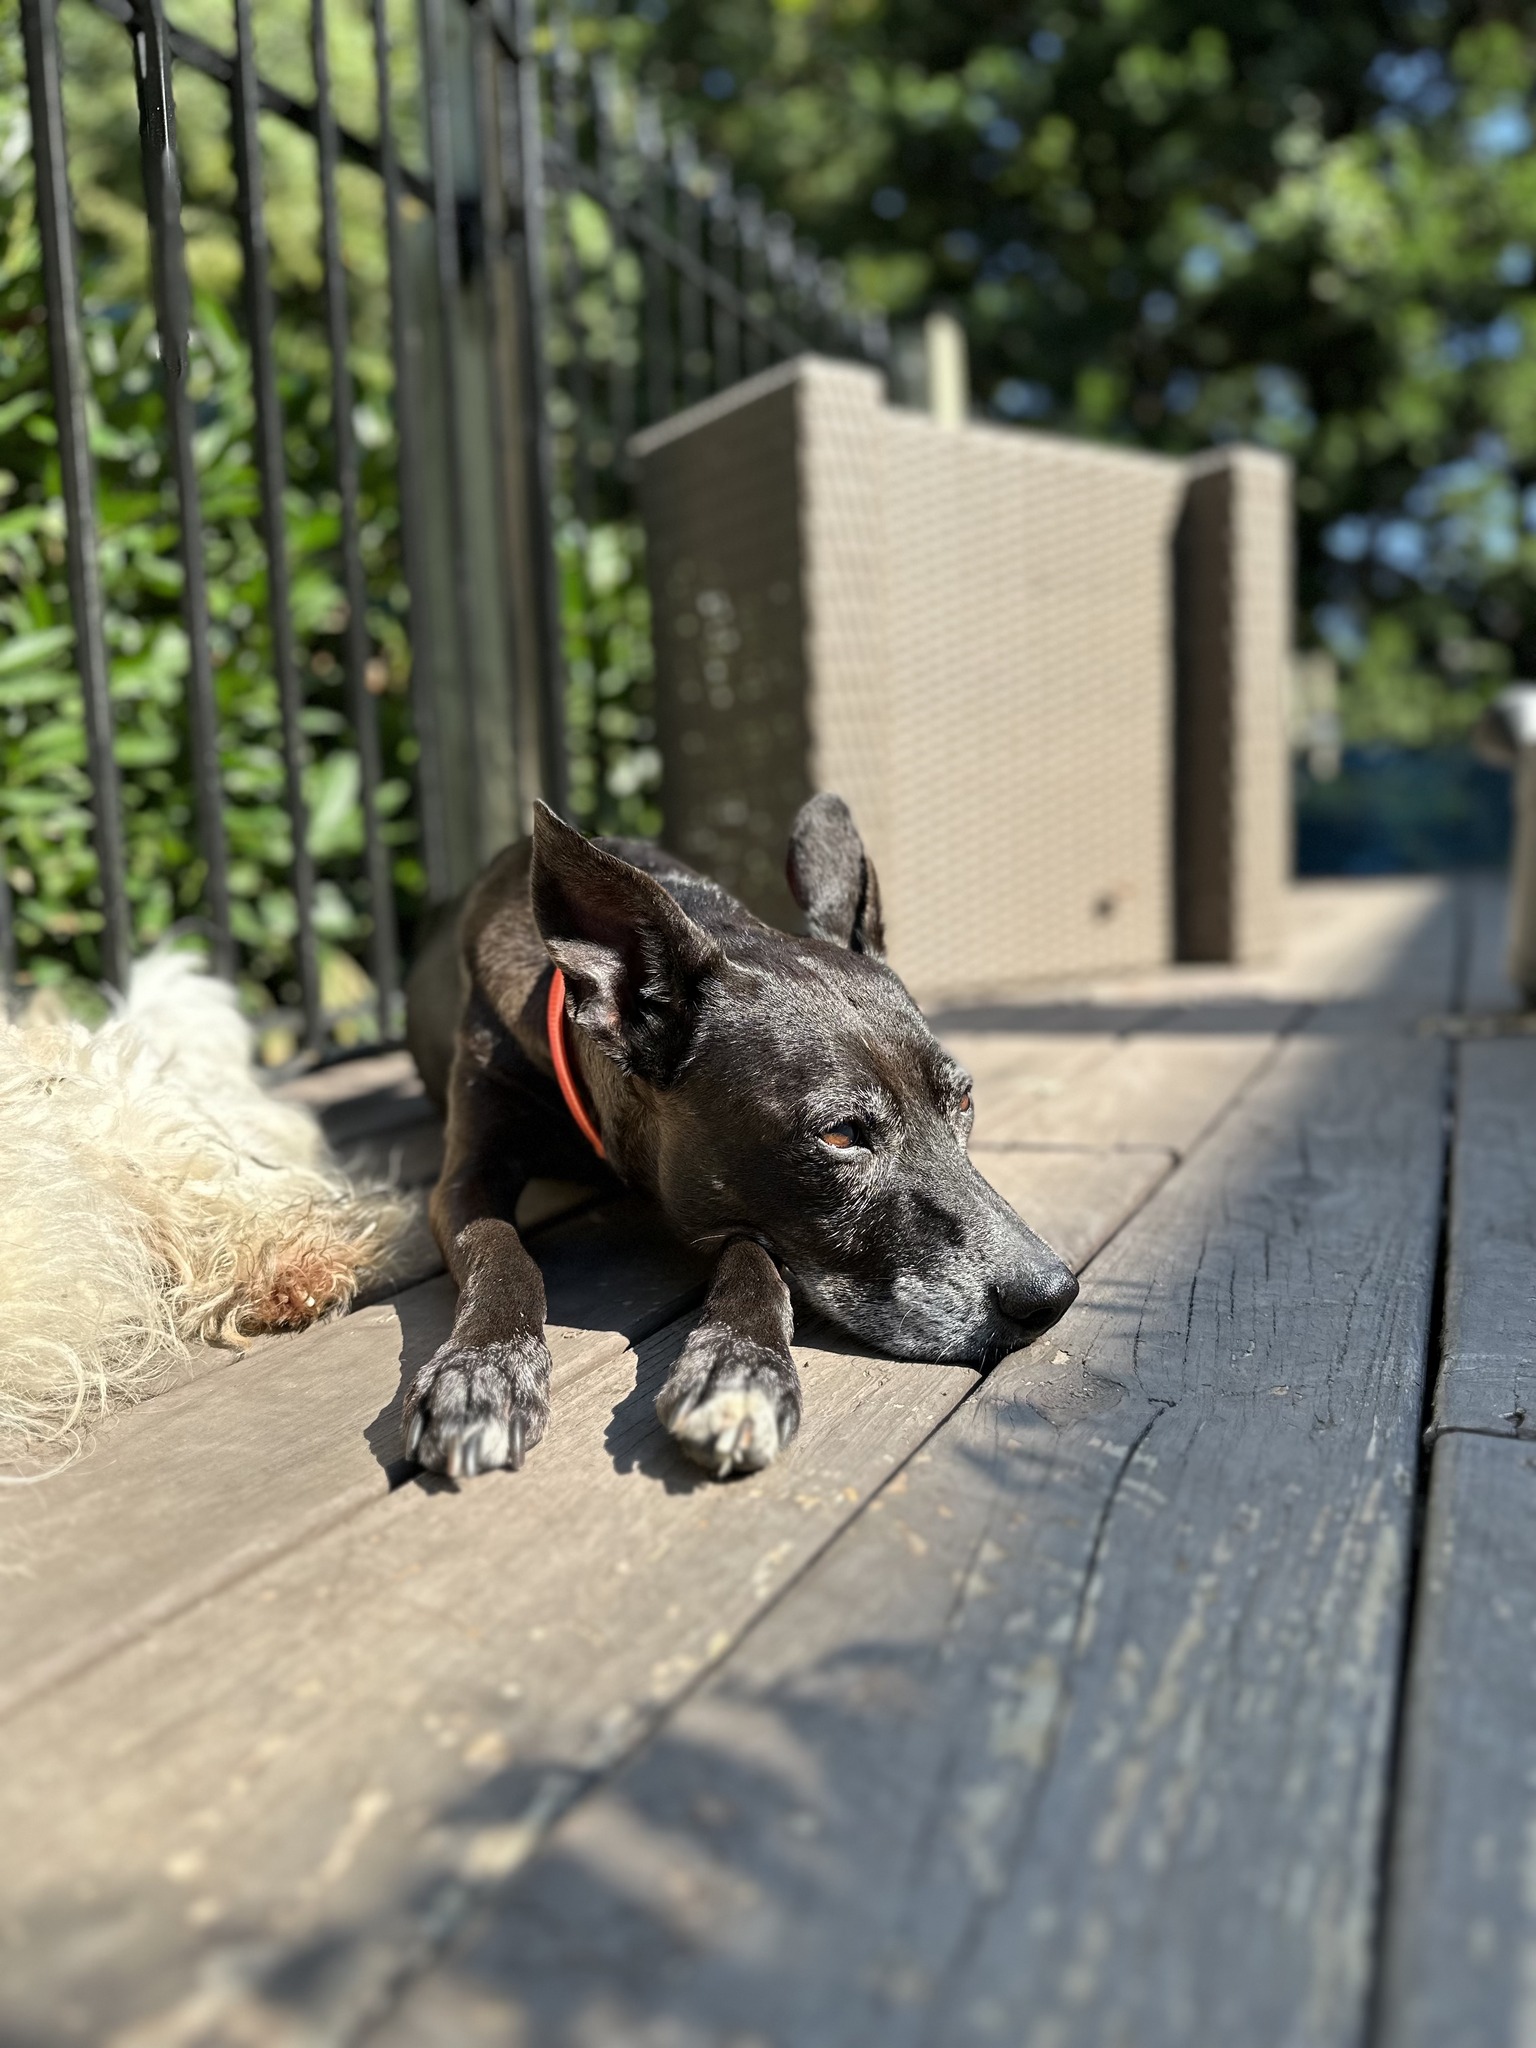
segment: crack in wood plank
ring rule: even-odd
[[[1369,1972],[1372,1874],[1382,1813],[1438,1207],[1444,1048],[1414,1038],[1411,1012],[1323,1014],[1103,1256],[1059,1338],[1075,1374],[1056,1384],[1026,1357],[999,1369],[936,1436],[894,1513],[863,1515],[619,1775],[566,1816],[537,1860],[375,2037],[391,2045],[450,2036],[461,2018],[545,2039],[632,2039],[681,2016],[705,2039],[745,2012],[769,2042],[971,2042],[1001,2036],[1040,2045],[1248,2039],[1352,2042]]]

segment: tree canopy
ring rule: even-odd
[[[858,291],[899,318],[945,303],[970,331],[975,394],[991,416],[1178,451],[1240,435],[1285,451],[1296,463],[1302,641],[1328,646],[1342,663],[1347,733],[1416,742],[1462,732],[1491,687],[1511,673],[1536,674],[1536,622],[1526,588],[1536,558],[1536,169],[1529,104],[1536,65],[1536,7],[1351,0],[1326,8],[1274,0],[1101,0],[1069,10],[1046,0],[641,0],[653,24],[651,61],[709,142],[848,265]]]

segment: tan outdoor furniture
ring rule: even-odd
[[[694,408],[635,441],[653,589],[663,804],[669,842],[778,922],[795,920],[781,872],[789,818],[810,790],[831,787],[849,800],[879,868],[895,965],[922,991],[978,992],[1026,979],[1148,966],[1174,958],[1255,959],[1274,949],[1290,857],[1284,695],[1291,631],[1289,469],[1281,458],[1248,448],[1222,449],[1189,463],[1009,428],[949,425],[887,405],[876,372],[806,356]]]
[[[1511,856],[1506,974],[1528,1007],[1536,1007],[1536,684],[1520,681],[1505,688],[1485,710],[1472,736],[1475,749],[1487,763],[1510,770],[1513,782],[1514,835]]]

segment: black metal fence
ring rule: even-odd
[[[377,180],[387,250],[394,482],[410,644],[411,822],[426,898],[444,898],[523,820],[535,793],[564,808],[585,738],[567,731],[563,649],[585,602],[580,579],[561,570],[572,540],[606,523],[633,534],[626,445],[633,430],[806,347],[883,359],[884,329],[848,309],[840,276],[677,128],[606,50],[592,16],[536,19],[531,0],[417,0],[422,150],[416,166],[401,157],[385,0],[366,0],[375,67],[372,133],[343,126],[335,113],[327,0],[307,0],[313,99],[296,98],[257,72],[252,0],[233,0],[233,48],[221,49],[169,22],[163,0],[93,0],[128,32],[133,58],[166,441],[179,530],[180,606],[186,637],[183,764],[195,801],[199,918],[221,971],[241,970],[209,609],[196,406],[187,381],[193,303],[188,280],[174,80],[183,66],[228,94],[270,660],[279,703],[283,801],[291,834],[291,1008],[312,1053],[330,1048],[336,1014],[322,984],[316,860],[306,817],[307,671],[295,644],[286,447],[259,124],[274,117],[311,136],[316,150],[323,343],[329,366],[329,485],[338,507],[342,716],[356,755],[360,854],[352,881],[366,938],[371,1039],[397,1034],[401,951],[397,878],[380,808],[384,781],[352,375],[352,300],[337,193],[344,164]],[[83,703],[103,975],[121,987],[135,947],[110,654],[105,631],[81,256],[72,211],[57,0],[21,0],[75,667]],[[0,857],[0,969],[17,966],[13,907]]]

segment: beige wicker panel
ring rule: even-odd
[[[888,593],[887,490],[884,466],[886,416],[881,378],[870,370],[811,359],[801,367],[797,418],[806,626],[813,778],[816,788],[835,791],[848,802],[879,870],[906,824],[893,813],[890,704],[892,616]]]
[[[1250,961],[1274,952],[1282,937],[1284,894],[1291,867],[1291,814],[1284,692],[1293,629],[1291,474],[1285,459],[1252,448],[1219,450],[1190,464],[1186,507],[1179,534],[1179,736],[1177,776],[1178,949],[1183,958]]]
[[[849,800],[879,867],[895,964],[926,994],[982,992],[1035,978],[1136,968],[1170,957],[1175,905],[1175,788],[1180,935],[1193,953],[1250,957],[1271,943],[1288,865],[1288,786],[1281,689],[1290,620],[1289,491],[1284,463],[1250,450],[1228,450],[1190,465],[1017,430],[949,427],[884,406],[872,373],[803,357],[683,415],[637,440],[656,620],[659,719],[668,841],[778,922],[797,921],[781,876],[786,832],[796,806],[812,788],[835,788]]]
[[[656,651],[658,739],[663,759],[662,803],[672,850],[723,882],[766,917],[798,929],[798,916],[784,880],[787,823],[811,789],[810,707],[805,652],[801,510],[797,465],[797,367],[777,368],[636,438]]]
[[[891,412],[886,419],[893,704],[892,808],[901,821],[884,874],[894,961],[924,991],[981,989],[1042,976],[1134,967],[1167,959],[1171,936],[1172,536],[1183,486],[1180,465],[1031,433],[981,427],[948,432],[919,416]]]
[[[1286,697],[1294,636],[1294,533],[1292,468],[1283,457],[1249,447],[1229,451],[1236,486],[1234,530],[1230,536],[1237,600],[1234,624],[1235,790],[1233,960],[1246,961],[1277,955],[1285,935],[1285,908],[1294,855]]]

